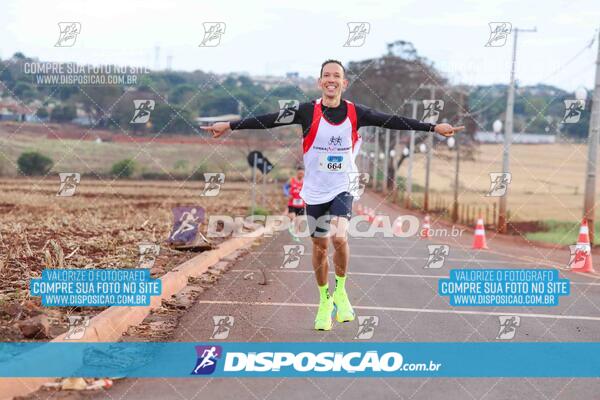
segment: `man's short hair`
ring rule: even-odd
[[[322,63],[322,64],[319,77],[321,77],[323,72],[324,66],[330,63],[334,63],[339,65],[342,69],[345,77],[345,69],[342,63],[338,60],[333,59],[329,59]]]

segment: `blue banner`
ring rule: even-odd
[[[30,296],[41,296],[41,302],[43,306],[142,306],[150,306],[151,296],[160,295],[162,288],[160,279],[151,279],[149,269],[95,269],[83,270],[61,269],[44,269],[40,279],[31,279],[30,286]]]
[[[168,342],[162,343],[0,343],[0,377],[245,377],[549,377],[600,377],[600,343],[398,343],[326,343],[322,342],[290,343],[235,343],[231,342],[201,343]]]
[[[570,295],[570,280],[559,278],[559,272],[554,269],[452,269],[449,278],[438,279],[438,292],[440,296],[448,296],[452,306],[558,306],[560,296]]]

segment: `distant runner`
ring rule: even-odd
[[[355,314],[349,300],[345,287],[347,266],[349,262],[349,250],[346,233],[355,195],[350,188],[351,176],[358,172],[355,162],[362,140],[357,129],[366,126],[376,126],[398,130],[432,131],[447,137],[463,129],[446,123],[436,124],[423,123],[417,120],[382,113],[346,100],[341,97],[348,84],[342,62],[335,60],[327,60],[322,65],[318,84],[323,96],[317,100],[300,104],[291,117],[288,112],[284,121],[280,112],[251,117],[231,122],[220,122],[204,128],[212,133],[215,139],[231,130],[252,129],[268,129],[286,125],[298,124],[302,125],[305,175],[300,197],[304,200],[313,244],[312,260],[320,295],[320,302],[314,326],[318,330],[331,330],[334,310],[337,322],[347,322],[355,319]],[[336,234],[330,236],[334,251],[333,257],[336,285],[331,297],[328,286],[328,232],[330,224],[334,226]]]
[[[298,165],[295,177],[291,177],[288,183],[289,189],[288,212],[288,216],[292,222],[289,228],[290,233],[295,241],[300,241],[296,234],[300,222],[300,218],[296,218],[296,216],[304,215],[305,205],[304,201],[300,195],[303,184],[304,174],[304,166]]]

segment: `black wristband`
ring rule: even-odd
[[[435,128],[436,124],[430,124],[430,128],[429,131],[431,132],[435,132]]]

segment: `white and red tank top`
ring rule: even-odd
[[[357,130],[357,116],[355,107],[352,102],[345,100],[347,107],[347,118],[339,124],[334,124],[328,121],[323,115],[321,105],[321,98],[315,102],[312,123],[309,132],[304,138],[303,143],[305,174],[300,195],[308,205],[325,203],[335,198],[338,194],[348,191],[355,196],[350,189],[350,180],[358,171],[355,161],[356,156],[359,151],[362,139]]]
[[[290,198],[288,202],[288,206],[298,208],[304,208],[305,204],[300,194],[301,190],[303,186],[303,181],[299,181],[293,177],[290,180],[290,188],[289,190]]]

